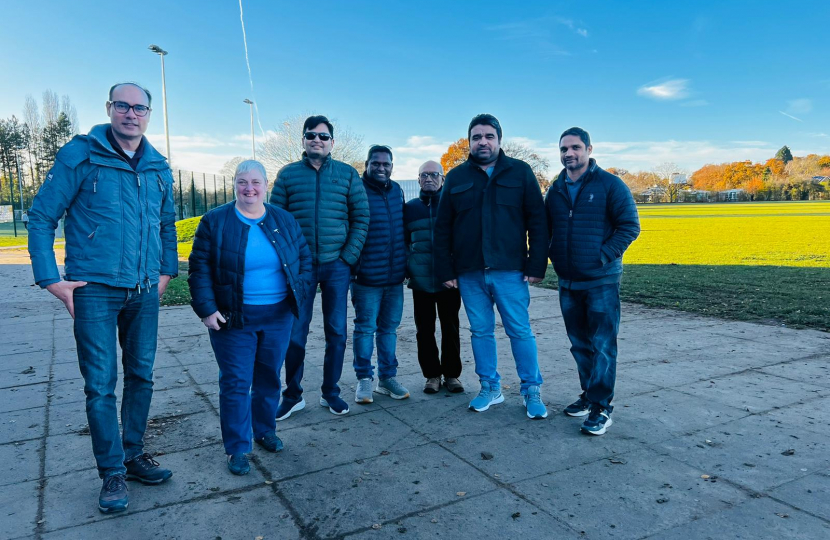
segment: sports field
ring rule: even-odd
[[[810,327],[830,331],[830,202],[806,202],[639,205],[642,233],[624,256],[625,268],[622,289],[622,299],[657,307],[664,307],[735,319],[758,321],[797,327]],[[556,287],[556,278],[551,268],[543,286]]]

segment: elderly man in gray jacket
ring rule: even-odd
[[[167,160],[144,138],[150,117],[151,94],[133,82],[113,85],[106,106],[111,123],[93,127],[89,134],[75,137],[61,149],[30,210],[29,247],[35,281],[63,302],[73,319],[80,369],[83,376],[87,415],[98,472],[104,483],[98,500],[101,513],[124,511],[129,504],[125,480],[137,480],[145,484],[161,484],[173,475],[142,450],[153,389],[153,370],[157,341],[159,299],[178,270],[172,176]],[[53,247],[57,223],[66,212],[65,279],[59,274]],[[122,348],[124,375],[120,434],[115,392],[118,371],[116,336]]]
[[[325,337],[326,341],[320,404],[339,416],[349,412],[348,404],[340,397],[339,380],[341,376],[346,344],[347,322],[347,300],[352,267],[357,262],[367,235],[369,220],[369,207],[363,183],[356,170],[348,164],[332,159],[331,150],[335,142],[333,124],[324,116],[311,116],[303,123],[303,160],[286,165],[279,171],[270,198],[270,203],[290,212],[300,224],[312,254],[312,271],[305,295],[306,301],[300,309],[299,320],[295,321],[285,359],[285,375],[286,385],[277,414],[277,421],[285,420],[293,413],[306,407],[301,384],[304,368],[305,350],[317,287],[321,288]]]

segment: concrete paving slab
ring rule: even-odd
[[[465,497],[434,509],[416,513],[402,519],[395,519],[382,523],[379,528],[359,529],[353,533],[344,534],[345,538],[389,539],[428,538],[455,540],[467,538],[551,538],[566,540],[584,537],[536,506],[504,489],[499,489],[479,496]],[[485,508],[492,511],[483,512]]]
[[[0,413],[16,411],[41,406],[45,403],[48,385],[44,383],[37,383],[32,385],[18,386],[0,389]]]
[[[759,371],[780,377],[807,383],[813,386],[821,386],[830,388],[830,355],[822,355],[822,356],[810,358],[809,360],[796,360],[789,362],[774,365],[761,368]]]
[[[8,486],[40,478],[40,464],[37,458],[39,450],[42,444],[40,440],[30,440],[28,441],[0,444],[0,462],[5,464],[3,473],[0,477],[0,488],[4,489]]]
[[[818,434],[789,426],[763,415],[753,415],[718,426],[703,429],[695,433],[657,444],[654,448],[696,468],[711,476],[717,476],[759,492],[763,492],[815,472],[825,470],[830,464],[830,442],[825,434]]]
[[[711,516],[707,516],[693,522],[653,536],[650,540],[719,539],[726,538],[762,540],[790,540],[821,539],[830,537],[830,524],[814,517],[766,498],[748,500],[744,503]]]
[[[37,522],[39,484],[39,480],[3,486],[0,490],[0,513],[2,524],[2,536],[6,538],[31,537]]]
[[[358,529],[363,529],[412,512],[419,512],[469,496],[485,493],[493,489],[493,483],[465,463],[436,445],[431,444],[357,463],[352,463],[280,483],[279,488],[284,492],[306,524],[314,528],[318,537],[332,537]]]
[[[122,538],[127,530],[131,540],[189,540],[195,538],[251,538],[300,538],[300,532],[293,524],[285,509],[267,486],[256,490],[234,494],[220,494],[209,499],[158,508],[141,512],[128,511],[90,524],[54,531],[41,536],[46,540],[86,540],[90,538]]]
[[[822,473],[808,475],[792,482],[781,486],[771,491],[770,496],[789,505],[824,519],[830,521],[830,506],[828,502],[830,498],[830,468]]]
[[[0,416],[0,444],[39,438],[44,435],[46,413],[44,407],[37,407],[6,413]]]
[[[265,480],[254,467],[247,476],[234,476],[225,468],[226,456],[219,445],[208,448],[193,449],[165,455],[157,460],[165,467],[173,471],[173,477],[161,486],[146,486],[136,482],[128,482],[130,500],[129,513],[143,512],[158,507],[221,495],[225,493],[234,494],[238,491],[257,486],[265,486]],[[46,521],[45,532],[102,521],[109,518],[97,510],[97,499],[101,484],[96,472],[87,470],[68,474],[49,479],[45,489],[44,514]],[[72,493],[73,497],[66,497],[66,493]]]
[[[738,488],[722,483],[706,482],[700,478],[701,471],[649,450],[639,450],[610,459],[599,460],[515,484],[515,489],[563,522],[592,539],[630,539],[643,538],[730,507],[748,499],[748,494]]]

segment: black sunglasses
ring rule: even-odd
[[[321,141],[328,141],[333,138],[330,134],[326,133],[319,133],[311,131],[304,132],[304,138],[309,141],[315,140],[318,136]]]

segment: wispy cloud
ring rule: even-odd
[[[641,86],[637,91],[638,95],[652,99],[661,100],[677,100],[685,98],[689,95],[689,79],[668,79],[670,80],[657,81]]]
[[[181,169],[210,174],[217,173],[227,161],[237,156],[246,156],[250,154],[250,134],[242,141],[238,135],[223,139],[208,135],[197,134],[195,135],[171,135],[170,140],[172,159],[174,166]],[[163,151],[165,144],[165,139],[162,133],[146,134],[152,146]]]
[[[559,45],[556,39],[562,33],[557,27],[564,26],[576,34],[585,38],[589,36],[588,30],[571,19],[559,17],[538,17],[531,19],[511,22],[485,27],[486,30],[495,33],[501,40],[514,42],[519,45],[525,46],[533,49],[535,55],[544,57],[569,56],[571,52]]]
[[[802,98],[788,101],[788,106],[786,111],[791,114],[804,114],[809,113],[812,109],[812,102],[810,99],[806,99]]]
[[[799,122],[803,122],[803,120],[785,112],[779,110],[778,112],[783,115]]]

